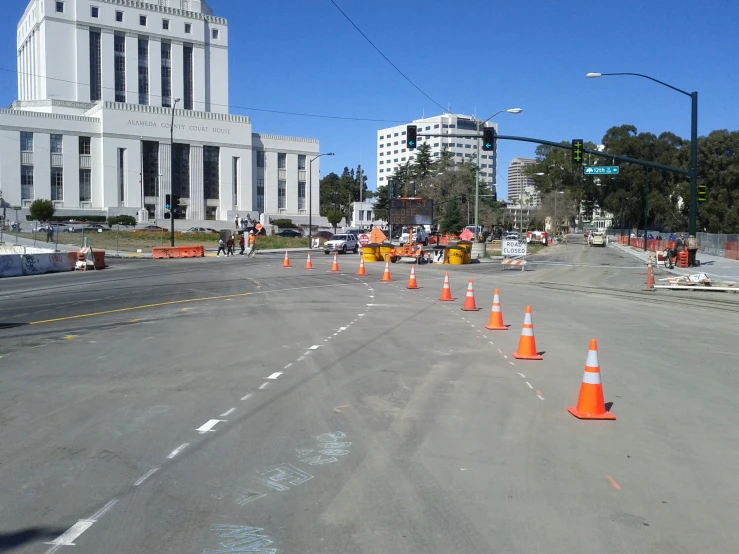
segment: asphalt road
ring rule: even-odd
[[[368,277],[355,277],[358,256],[338,256],[342,274],[330,274],[330,256],[313,255],[314,272],[303,270],[304,257],[294,256],[292,269],[282,269],[280,255],[233,259],[113,261],[110,270],[2,280],[0,307],[0,551],[39,553],[202,553],[251,552],[371,554],[380,553],[734,553],[739,542],[736,401],[735,324],[739,307],[733,296],[703,297],[644,292],[644,268],[621,252],[568,243],[533,258],[526,272],[502,269],[497,263],[455,267],[425,265],[416,269],[420,290],[407,290],[408,264],[391,265],[393,283],[381,283],[382,264],[367,264]],[[565,410],[576,402],[590,338],[598,339],[605,398],[617,421],[580,421]],[[543,361],[514,360],[526,304],[532,306],[537,346]],[[499,288],[507,332],[485,330],[494,288]],[[478,312],[461,312],[468,278],[473,277]],[[455,303],[438,303],[444,271],[449,271]]]

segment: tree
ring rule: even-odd
[[[389,194],[388,185],[378,187],[375,196],[374,209],[373,209],[376,220],[377,219],[388,221],[389,201]]]
[[[339,210],[331,209],[327,212],[326,216],[329,222],[334,228],[334,234],[336,231],[337,225],[341,222],[344,217],[343,213]]]
[[[51,220],[55,212],[55,208],[52,201],[44,199],[38,199],[33,201],[29,208],[29,212],[32,220],[40,221],[42,222]]]
[[[454,196],[446,205],[445,214],[440,224],[440,231],[444,233],[458,233],[464,225],[464,221],[461,214],[459,200]]]

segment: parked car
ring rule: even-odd
[[[84,232],[99,232],[110,231],[110,228],[106,226],[99,224],[91,224],[93,225],[88,225],[83,228]]]
[[[315,238],[321,238],[325,240],[326,240],[330,239],[333,235],[334,234],[329,231],[318,231],[311,235]]]
[[[544,231],[528,231],[526,235],[526,243],[540,243],[546,246],[548,243],[548,234]]]
[[[278,236],[283,237],[298,238],[303,237],[303,235],[300,231],[293,229],[285,229],[275,234]]]
[[[154,225],[150,225],[139,230],[146,231],[166,231],[168,230],[164,228],[159,226]]]
[[[192,227],[182,232],[185,233],[205,233],[203,234],[212,233],[217,233],[219,232],[214,229],[210,228],[198,227]]]
[[[357,239],[351,234],[338,234],[333,236],[324,243],[324,248],[325,254],[329,254],[331,251],[340,252],[345,254],[350,250],[356,254],[358,252],[359,246]]]
[[[519,236],[518,233],[514,232],[509,232],[504,235],[505,240],[506,239],[511,240],[518,240]]]
[[[413,232],[413,238],[415,243],[420,243],[427,247],[429,240],[429,235],[427,231],[422,227],[414,227]],[[405,226],[402,230],[400,237],[400,244],[403,245],[409,242],[410,236],[409,228]]]

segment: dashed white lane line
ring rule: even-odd
[[[259,388],[259,390],[262,390],[267,387],[269,383],[267,382],[263,383]]]
[[[252,395],[252,393],[250,393],[246,395],[239,400],[243,401],[249,399]]]
[[[289,369],[293,364],[294,363],[289,363],[283,368],[285,369]]]
[[[527,386],[532,390],[533,390],[533,386],[527,381],[526,382]]]
[[[515,367],[515,363],[511,361],[509,361],[510,366],[511,365],[514,365]]]
[[[213,428],[218,423],[226,420],[211,419],[200,427],[195,430],[202,434],[209,432],[214,432]]]
[[[305,355],[302,355],[295,361],[299,362],[303,361],[305,359]]]
[[[505,359],[508,359],[507,355],[503,354],[505,355],[503,355]]]
[[[113,499],[106,504],[103,508],[87,519],[80,520],[61,535],[54,541],[43,543],[49,545],[53,545],[53,547],[47,551],[47,554],[51,554],[57,551],[60,546],[75,546],[74,541],[95,523],[117,503],[119,499]]]
[[[320,345],[314,345],[310,347],[309,350],[317,350],[319,347],[320,349]]]
[[[187,447],[191,443],[184,443],[178,447],[170,453],[167,457],[167,459],[172,459],[176,457],[179,453]]]
[[[145,474],[134,483],[134,486],[138,486],[142,484],[147,479],[152,475],[157,472],[159,468],[154,468]]]
[[[544,397],[541,395],[537,394],[537,396],[540,400],[544,400]]]
[[[523,378],[525,378],[525,375],[519,372],[518,374]]]
[[[229,415],[236,410],[234,409],[236,408],[232,408],[228,410],[227,411],[220,415],[220,417],[225,417]]]
[[[498,347],[498,352],[502,355],[503,353],[501,349],[499,348]]]
[[[283,372],[274,372],[274,373],[267,377],[266,379],[276,380],[279,376],[283,374]]]

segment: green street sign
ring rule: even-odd
[[[615,175],[619,174],[619,166],[583,166],[583,173],[586,175]]]

